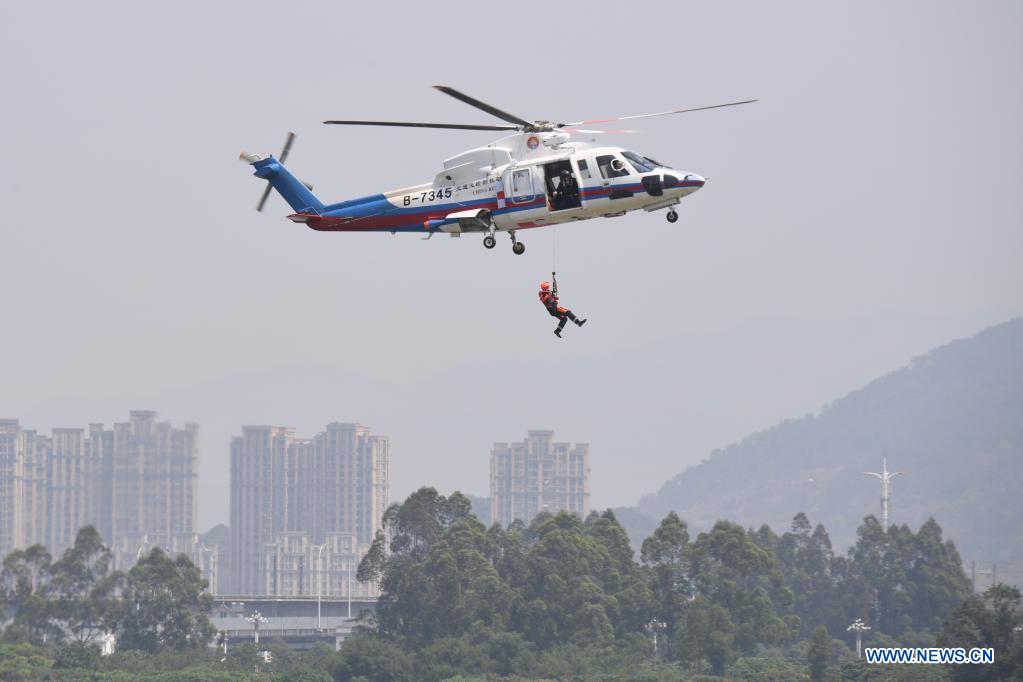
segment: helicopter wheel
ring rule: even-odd
[[[483,240],[483,245],[488,249],[493,249],[496,245],[496,241],[495,237],[491,235],[486,235]]]
[[[677,211],[671,210],[667,213],[666,218],[669,223],[674,223],[678,220],[678,216]]]
[[[525,247],[524,243],[520,242],[515,242],[512,247],[513,253],[517,255],[521,255],[525,251]]]

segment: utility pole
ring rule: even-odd
[[[666,628],[667,624],[655,618],[644,627],[653,635],[654,660],[659,660],[658,637],[658,631]]]
[[[258,612],[260,611],[255,611],[252,615],[246,618],[247,621],[253,624],[254,628],[254,644],[258,645],[259,641],[260,625],[264,624],[269,621]]]
[[[897,476],[906,472],[889,472],[887,468],[887,460],[886,453],[883,457],[883,465],[882,472],[862,472],[866,475],[877,477],[881,482],[882,489],[881,502],[881,522],[883,530],[887,531],[889,520],[889,514],[891,487],[891,480]]]
[[[322,586],[322,574],[323,570],[322,561],[322,553],[326,546],[324,542],[319,548],[317,554],[317,567],[318,565],[317,577],[317,631],[321,630],[321,608]]]
[[[866,625],[861,619],[856,619],[851,625],[847,627],[847,631],[851,631],[856,633],[857,641],[857,659],[860,659],[862,655],[862,636],[864,632],[872,629],[871,627]]]
[[[347,584],[346,588],[347,596],[347,618],[352,619],[352,585],[351,581],[352,573],[352,558],[348,557],[346,561],[346,578]]]

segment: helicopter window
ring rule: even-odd
[[[580,158],[577,163],[581,177],[584,179],[590,179],[591,177],[590,170],[589,172],[587,161]]]
[[[643,157],[649,164],[655,167],[670,168],[670,167],[663,163],[653,159],[649,157]]]
[[[628,168],[622,160],[612,155],[604,155],[596,157],[596,162],[603,178],[608,179],[610,178],[621,177],[629,175]]]
[[[654,166],[649,163],[649,160],[630,151],[624,151],[623,155],[632,165],[638,173],[644,173],[654,171]]]

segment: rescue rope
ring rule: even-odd
[[[556,266],[557,258],[556,243],[557,225],[555,224],[552,229],[552,291],[554,296],[557,296]]]

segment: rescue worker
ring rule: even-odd
[[[558,187],[552,191],[552,206],[553,210],[562,210],[579,206],[578,191],[578,185],[575,180],[570,171],[563,169],[558,177]]]
[[[550,282],[544,280],[540,284],[539,298],[551,316],[559,318],[559,325],[554,331],[555,335],[561,338],[561,333],[568,320],[572,320],[576,325],[581,327],[586,321],[586,319],[578,319],[572,311],[559,306],[556,292],[551,290]]]
[[[578,185],[575,178],[569,170],[566,169],[561,171],[561,177],[559,189],[564,199],[563,208],[571,208],[579,205],[579,192]]]

